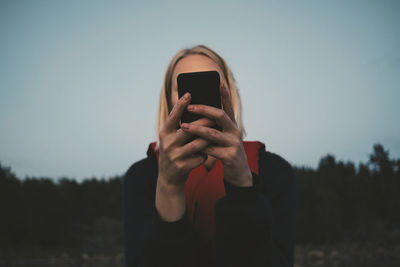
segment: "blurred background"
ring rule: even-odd
[[[165,69],[172,57],[180,49],[200,44],[210,46],[227,61],[237,81],[242,99],[247,140],[264,141],[268,150],[285,158],[296,170],[300,194],[297,228],[296,266],[398,266],[400,262],[400,126],[399,120],[400,78],[400,1],[392,1],[196,1],[11,1],[1,0],[0,9],[0,266],[20,265],[31,266],[123,266],[123,242],[121,218],[121,179],[127,169],[136,161],[145,157],[148,144],[156,140],[155,125],[158,100]]]

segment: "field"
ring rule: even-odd
[[[297,245],[295,251],[295,263],[294,267],[358,267],[396,267],[400,266],[400,244],[399,240],[380,240],[369,241],[357,243],[353,242],[345,242],[336,244],[312,245]],[[19,253],[8,252],[6,256],[4,253],[0,259],[0,267],[18,266],[31,267],[119,267],[123,267],[124,257],[122,250],[121,252],[108,255],[90,255],[84,252],[79,254],[79,253],[56,252],[32,251],[24,253],[25,256]]]

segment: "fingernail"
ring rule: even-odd
[[[189,129],[189,124],[187,123],[183,123],[181,126],[181,128],[185,129]]]
[[[188,100],[190,96],[190,95],[187,91],[187,93],[185,93],[184,97],[183,95],[184,100]]]
[[[190,105],[186,108],[190,111],[194,111],[195,109],[195,107],[191,105]]]

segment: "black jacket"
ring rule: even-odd
[[[203,257],[202,252],[197,249],[192,229],[186,212],[183,218],[175,222],[165,222],[159,217],[155,207],[155,194],[158,172],[157,160],[155,156],[151,156],[134,163],[126,172],[123,179],[123,212],[125,255],[125,267],[175,266],[244,266],[248,267],[257,266],[293,266],[295,238],[295,225],[298,202],[298,192],[295,174],[290,164],[279,155],[260,149],[259,154],[259,176],[253,174],[253,187],[237,187],[224,181],[226,196],[218,200],[215,207],[216,217],[216,261],[211,262]]]

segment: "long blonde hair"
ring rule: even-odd
[[[187,56],[195,54],[206,56],[214,61],[221,69],[227,81],[230,92],[234,113],[235,120],[243,138],[244,138],[246,134],[242,120],[242,112],[241,101],[236,82],[233,75],[224,59],[214,51],[205,45],[198,45],[191,48],[182,49],[173,57],[168,66],[165,74],[160,96],[157,121],[156,134],[158,140],[158,134],[172,109],[171,97],[172,85],[172,78],[175,67],[179,61]]]

